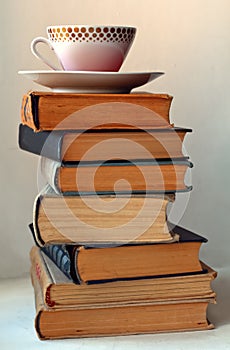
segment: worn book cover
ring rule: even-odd
[[[47,130],[89,129],[118,128],[130,128],[134,129],[139,128],[149,129],[157,127],[168,127],[172,126],[169,119],[169,113],[172,100],[172,96],[165,94],[137,93],[125,94],[75,94],[47,92],[31,91],[23,96],[21,110],[21,122],[36,131]]]
[[[87,337],[109,336],[118,335],[139,334],[182,331],[207,330],[214,327],[207,319],[207,308],[209,304],[215,302],[215,297],[204,298],[194,297],[190,299],[167,302],[155,302],[132,303],[128,302],[121,306],[108,303],[97,307],[92,307],[88,306],[84,307],[64,308],[57,309],[47,308],[44,302],[40,285],[38,279],[32,277],[32,282],[34,287],[36,311],[35,322],[35,327],[38,337],[42,340]]]
[[[133,303],[174,301],[184,299],[189,299],[193,296],[204,298],[215,297],[215,293],[212,289],[212,281],[216,278],[217,274],[213,269],[202,262],[203,273],[181,274],[170,276],[157,277],[151,278],[131,279],[101,283],[86,284],[84,283],[76,283],[72,278],[62,271],[62,267],[68,273],[69,266],[63,266],[68,264],[68,259],[63,258],[63,262],[60,268],[49,257],[40,247],[33,246],[30,252],[31,268],[31,274],[33,279],[37,279],[42,290],[43,298],[45,305],[49,308],[55,308],[89,306],[96,306],[110,303],[110,305],[123,305],[128,302]],[[132,295],[132,300],[129,299]]]
[[[174,240],[167,224],[167,211],[169,207],[175,200],[175,195],[118,195],[107,195],[95,196],[89,195],[79,196],[75,195],[71,196],[61,196],[55,193],[51,187],[47,186],[38,195],[34,202],[33,221],[34,229],[37,240],[41,245],[48,243],[74,243],[95,245],[100,244],[122,244],[130,242],[169,242]]]
[[[167,243],[154,243],[150,241],[143,243],[136,241],[121,245],[112,245],[107,243],[103,245],[89,244],[82,245],[78,244],[45,244],[42,249],[66,275],[77,283],[93,283],[106,281],[130,279],[136,279],[145,277],[162,276],[187,273],[201,273],[203,268],[199,258],[199,254],[202,243],[207,241],[205,238],[182,228],[177,226],[172,229],[172,233],[180,238]],[[38,232],[35,231],[35,241],[38,242]]]

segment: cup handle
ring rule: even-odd
[[[41,60],[52,69],[55,70],[60,70],[60,68],[58,68],[51,63],[44,57],[39,53],[36,47],[37,44],[39,43],[43,43],[49,46],[50,49],[54,50],[53,46],[52,45],[48,39],[42,37],[38,37],[32,40],[30,48],[31,48],[31,52],[33,53],[35,57]]]

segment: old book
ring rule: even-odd
[[[167,94],[136,93],[126,94],[77,94],[31,91],[23,96],[21,110],[21,122],[36,131],[47,130],[88,129],[115,128],[142,128],[147,129],[161,127],[170,127],[169,113],[172,101],[172,97]]]
[[[175,197],[174,195],[157,196],[127,195],[116,196],[112,195],[90,196],[62,196],[55,194],[51,187],[47,186],[36,198],[34,204],[34,210],[33,223],[36,240],[41,246],[47,243],[55,243],[59,244],[63,243],[100,244],[122,244],[130,242],[169,242],[174,239],[168,228],[167,221],[167,213],[168,205],[174,201]]]
[[[76,338],[83,337],[122,335],[180,331],[205,330],[212,329],[213,325],[207,320],[207,308],[210,303],[215,303],[215,297],[205,298],[200,298],[195,296],[191,299],[180,300],[168,302],[155,302],[132,303],[132,299],[130,295],[130,301],[121,306],[108,303],[97,307],[92,307],[88,306],[84,307],[65,308],[55,309],[46,307],[42,297],[42,290],[37,278],[32,279],[35,296],[36,313],[35,322],[35,327],[38,337],[43,340],[48,339]]]
[[[207,241],[204,237],[193,233],[180,227],[174,227],[173,232],[179,234],[179,241],[166,244],[164,243],[151,243],[145,244],[135,243],[123,245],[105,246],[102,247],[77,245],[45,245],[42,249],[56,264],[63,272],[77,283],[91,283],[118,280],[170,275],[188,273],[198,273],[203,271],[202,265],[199,259],[199,255],[201,244]]]
[[[87,307],[85,306],[96,307],[103,304],[118,305],[122,305],[126,303],[145,303],[173,301],[191,299],[195,296],[197,298],[206,298],[215,297],[216,293],[212,290],[211,283],[216,277],[217,273],[208,266],[202,263],[203,272],[199,274],[185,274],[168,277],[135,279],[109,282],[101,284],[100,283],[85,285],[87,284],[76,284],[61,271],[57,266],[39,247],[33,246],[30,252],[31,266],[31,273],[32,279],[37,279],[41,287],[44,304],[49,308],[78,307]]]
[[[183,143],[185,136],[192,129],[178,128],[164,128],[145,131],[144,130],[120,129],[88,130],[84,132],[80,130],[59,131],[57,130],[51,131],[35,132],[26,125],[20,124],[19,129],[19,147],[24,150],[39,155],[58,161],[65,162],[78,161],[82,160],[89,161],[115,159],[125,159],[129,160],[154,158],[158,159],[173,158],[180,158],[184,156],[182,149]]]
[[[192,163],[187,158],[163,160],[148,160],[126,161],[128,160],[97,162],[75,162],[63,163],[55,161],[42,156],[39,166],[39,173],[46,182],[58,193],[62,194],[91,193],[122,193],[126,192],[141,193],[149,192],[162,193],[170,193],[178,191],[187,191],[192,189],[185,184],[185,175],[188,169],[192,167]]]

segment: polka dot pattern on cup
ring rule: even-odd
[[[112,42],[125,43],[123,44],[129,43],[133,39],[135,35],[136,29],[131,27],[118,27],[116,26],[112,27],[88,26],[90,27],[84,26],[76,26],[65,26],[49,27],[48,30],[49,39],[55,42],[64,42],[62,41],[71,42]]]

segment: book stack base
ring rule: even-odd
[[[118,281],[101,284],[79,285],[74,283],[66,277],[40,248],[34,246],[31,251],[31,277],[35,293],[36,309],[35,328],[40,339],[49,339],[122,335],[180,331],[208,330],[214,327],[207,319],[207,308],[210,303],[215,303],[215,293],[211,287],[211,282],[216,276],[216,272],[202,262],[203,271],[201,273],[182,275],[176,275],[169,277],[150,278],[135,280]]]
[[[200,247],[208,241],[200,235],[170,223],[168,219],[168,208],[174,204],[178,192],[188,192],[193,188],[185,182],[187,169],[192,167],[189,157],[183,153],[182,146],[185,136],[192,130],[176,127],[170,123],[169,113],[172,97],[166,94],[78,94],[37,92],[29,92],[23,97],[19,130],[19,147],[23,150],[40,156],[39,173],[46,184],[34,201],[33,222],[29,225],[35,244],[30,251],[31,269],[31,279],[34,290],[36,311],[35,328],[40,340],[88,337],[94,337],[169,332],[207,330],[215,327],[207,318],[208,305],[215,302],[216,295],[211,284],[218,274],[200,259]]]

